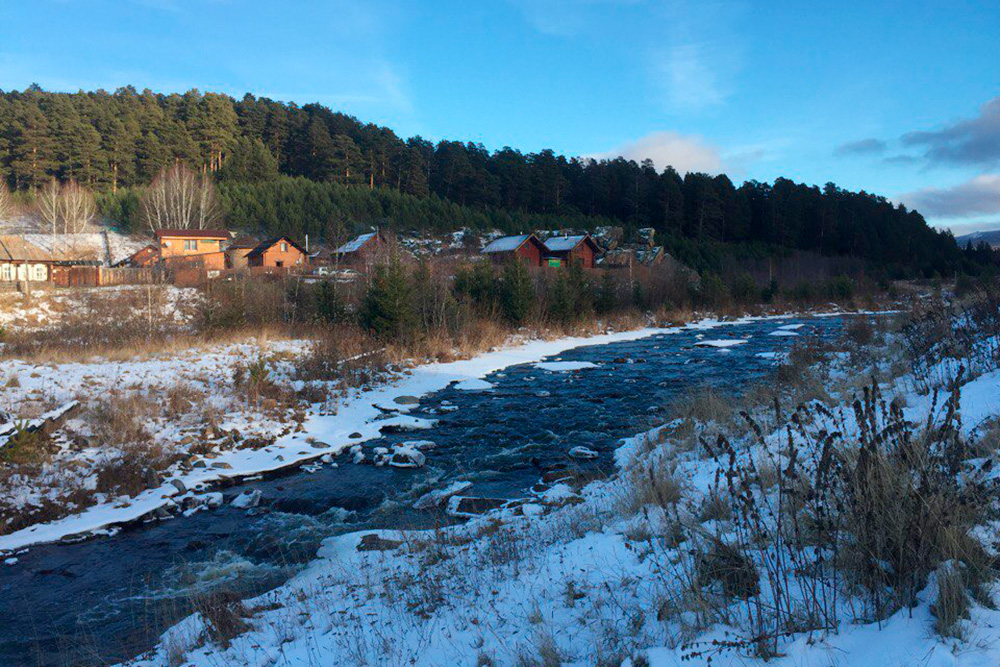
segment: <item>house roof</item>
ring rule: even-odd
[[[154,236],[159,239],[167,237],[174,238],[197,238],[220,239],[230,239],[231,237],[229,230],[219,229],[161,229],[154,232]]]
[[[487,245],[481,252],[485,254],[492,253],[512,252],[515,251],[525,243],[534,237],[533,233],[524,235],[510,236],[497,238]]]
[[[7,235],[0,235],[0,261],[43,262],[49,262],[53,261],[53,257],[38,247],[19,236]]]
[[[304,254],[307,254],[305,249],[288,237],[286,236],[278,236],[263,241],[247,254],[247,259],[258,257],[276,244],[281,241],[285,241],[297,249]]]
[[[544,244],[550,252],[567,252],[572,250],[589,239],[589,234],[554,237],[545,240]]]
[[[229,249],[254,249],[261,243],[258,239],[248,236],[243,235],[235,238],[230,244]]]
[[[337,248],[335,252],[338,254],[343,254],[355,252],[359,250],[372,239],[377,236],[377,232],[369,232],[371,233],[362,234],[358,236]]]

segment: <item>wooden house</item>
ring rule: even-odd
[[[228,230],[218,229],[161,229],[154,232],[161,260],[177,257],[187,257],[224,252],[232,238]]]
[[[584,268],[594,268],[596,258],[601,250],[588,233],[583,235],[551,237],[544,242],[546,250],[546,259],[548,264],[556,266],[575,264]]]
[[[0,240],[0,282],[8,283],[15,282],[49,282],[51,278],[51,268],[54,261],[52,256],[20,236],[8,235],[1,235]]]
[[[388,243],[382,232],[369,232],[355,237],[334,250],[333,255],[336,262],[351,265],[369,264],[384,258],[388,253]]]
[[[529,266],[537,267],[541,266],[543,258],[546,254],[547,250],[543,243],[533,234],[511,236],[497,238],[487,245],[481,252],[497,263],[504,263],[512,259],[517,259],[524,262]]]
[[[295,268],[303,268],[308,262],[308,254],[304,248],[286,236],[282,236],[269,239],[260,243],[245,256],[249,267],[265,267],[290,269]]]

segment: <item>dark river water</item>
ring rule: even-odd
[[[298,471],[225,489],[227,504],[216,509],[127,529],[112,537],[100,537],[73,544],[37,546],[21,556],[14,566],[0,566],[0,665],[104,665],[126,659],[151,648],[164,628],[190,612],[191,599],[223,586],[250,597],[281,584],[314,556],[322,539],[334,534],[376,527],[426,527],[443,520],[441,511],[416,511],[411,504],[425,492],[460,480],[473,483],[462,495],[509,498],[525,496],[546,470],[564,465],[610,471],[617,440],[647,428],[663,415],[663,407],[690,391],[709,384],[735,394],[773,369],[776,360],[765,353],[786,351],[807,336],[836,337],[841,329],[839,317],[776,320],[657,335],[636,341],[576,348],[553,359],[592,362],[598,367],[577,371],[544,371],[529,363],[508,368],[485,378],[495,386],[489,391],[465,391],[451,387],[426,397],[408,414],[439,420],[431,429],[368,441],[364,446],[370,462],[372,448],[414,439],[434,441],[424,468],[406,469],[353,464],[347,454],[313,472]],[[230,508],[227,501],[246,489],[260,489],[263,500],[256,510]],[[738,338],[750,341],[728,349],[694,347],[701,336],[705,340]],[[568,450],[582,445],[601,453],[598,459],[584,463],[568,459]],[[782,325],[804,323],[797,337],[770,335]]]

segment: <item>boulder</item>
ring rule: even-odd
[[[576,446],[569,450],[568,454],[571,458],[587,460],[599,458],[599,453],[586,447],[580,446]]]
[[[398,446],[394,448],[391,456],[387,463],[391,466],[401,468],[416,468],[424,466],[426,462],[426,456],[416,448],[407,446]]]
[[[445,488],[432,491],[420,497],[412,506],[416,509],[428,509],[442,505],[451,497],[458,494],[472,486],[472,483],[468,481],[455,482]]]
[[[179,479],[172,479],[169,484],[173,485],[179,494],[183,494],[187,492],[187,489],[183,481]]]
[[[248,509],[256,507],[259,505],[261,499],[262,493],[259,489],[254,489],[245,491],[236,496],[230,504],[232,507],[240,509]]]
[[[414,396],[404,395],[394,398],[394,402],[400,405],[414,405],[419,404],[419,398]]]
[[[475,516],[484,514],[502,507],[507,503],[507,499],[493,498],[484,498],[455,496],[449,499],[448,509],[448,513],[457,516]]]
[[[395,549],[401,545],[402,541],[391,540],[383,538],[376,534],[369,534],[363,536],[357,547],[357,551],[383,551]]]

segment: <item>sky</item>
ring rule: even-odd
[[[394,129],[399,135],[480,142],[492,150],[508,146],[527,152],[549,148],[570,156],[651,158],[659,170],[671,163],[679,171],[726,172],[736,183],[750,179],[770,181],[779,176],[820,186],[831,181],[847,189],[871,191],[921,211],[931,223],[961,233],[1000,225],[1000,2],[842,1],[832,3],[730,0],[233,0],[0,0],[0,90],[21,90],[34,82],[51,91],[110,90],[129,84],[162,92],[181,92],[193,88],[241,97],[246,93],[303,104],[315,102]]]

